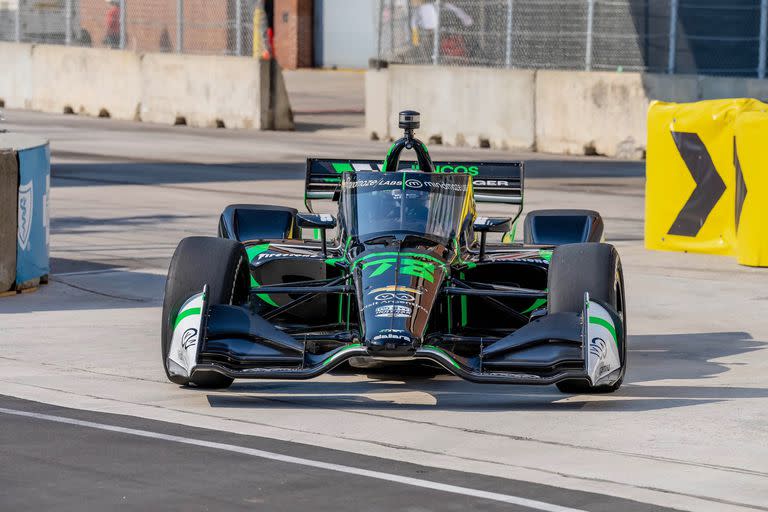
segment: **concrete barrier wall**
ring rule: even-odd
[[[97,117],[102,109],[112,117],[119,119],[136,119],[141,101],[140,77],[141,69],[141,55],[132,52],[103,49],[81,48],[47,45],[35,45],[32,51],[32,73],[30,80],[32,87],[31,105],[33,110],[60,113],[68,106],[76,113]]]
[[[29,78],[32,74],[32,44],[24,44],[4,43],[0,42],[0,97],[7,108],[31,109],[32,83]]]
[[[584,73],[561,71],[538,71],[536,78],[536,149],[543,152],[562,154],[599,154],[631,159],[643,158],[646,145],[646,115],[651,99],[662,96],[673,97],[677,101],[692,101],[696,99],[696,77],[669,77],[662,75],[643,75],[636,73],[608,73],[604,72]]]
[[[269,96],[262,91],[269,91],[269,62],[253,59],[225,58],[215,56],[181,56],[170,54],[144,54],[141,69],[141,120],[160,123],[173,123],[178,116],[184,117],[189,125],[215,127],[218,119],[227,127],[240,128],[259,128],[268,125]]]
[[[768,81],[742,78],[600,72],[505,70],[474,68],[391,65],[388,69],[368,72],[366,79],[366,128],[369,134],[389,139],[399,136],[396,112],[408,108],[422,112],[422,128],[419,132],[422,139],[441,134],[444,144],[479,146],[487,143],[494,148],[528,149],[561,154],[597,154],[630,159],[644,158],[647,142],[646,113],[651,100],[680,102],[737,97],[768,98]]]
[[[389,86],[388,71],[386,70],[371,70],[366,73],[365,78],[365,128],[368,135],[374,140],[389,138],[389,117],[392,110],[389,103]]]
[[[489,146],[495,148],[532,148],[534,143],[534,70],[502,70],[487,68],[461,68],[422,66],[393,66],[389,68],[388,101],[391,114],[387,117],[389,133],[396,134],[400,131],[397,126],[397,112],[411,108],[422,112],[420,134],[422,138],[440,137],[444,143],[450,145]]]
[[[60,113],[69,108],[76,113],[88,115],[108,115],[113,118],[163,123],[172,123],[183,117],[190,126],[214,127],[223,123],[226,128],[293,129],[292,115],[280,68],[257,58],[166,54],[140,54],[124,51],[44,45],[1,43],[0,48],[0,65],[5,66],[0,75],[0,98],[11,108],[28,108],[48,112]]]

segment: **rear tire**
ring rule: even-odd
[[[202,388],[226,388],[232,384],[233,378],[211,372],[200,373],[191,379],[170,374],[167,362],[167,357],[173,333],[173,323],[183,303],[192,296],[202,291],[204,285],[208,285],[208,304],[241,304],[247,302],[250,285],[250,275],[247,255],[243,245],[236,241],[212,237],[187,237],[180,242],[171,260],[166,283],[162,317],[161,349],[163,366],[170,381],[182,385],[192,384]]]
[[[548,279],[548,313],[573,312],[579,313],[583,310],[584,292],[589,292],[590,297],[601,300],[614,308],[622,320],[620,345],[621,372],[618,381],[611,385],[592,386],[587,380],[566,380],[555,384],[562,393],[580,394],[610,393],[619,389],[623,381],[627,366],[626,319],[623,273],[619,256],[613,245],[602,243],[580,243],[555,247],[550,264]]]

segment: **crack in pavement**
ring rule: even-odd
[[[146,303],[153,302],[153,299],[146,299],[131,297],[120,296],[103,292],[98,291],[81,286],[73,284],[63,280],[57,278],[49,277],[50,281],[54,281],[73,288],[90,293],[97,295],[115,299],[128,301],[135,302]]]

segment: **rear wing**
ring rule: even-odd
[[[434,163],[436,173],[460,173],[472,175],[475,202],[480,203],[493,203],[517,205],[522,210],[523,198],[524,162],[444,162],[438,161]],[[308,158],[305,189],[305,201],[308,211],[312,211],[311,200],[332,200],[335,194],[340,188],[342,174],[347,172],[370,171],[380,171],[384,162],[375,160],[320,159]],[[411,161],[400,161],[398,170],[418,170],[418,163]]]

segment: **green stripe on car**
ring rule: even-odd
[[[174,325],[174,330],[178,326],[181,321],[185,318],[192,315],[199,315],[201,312],[201,308],[197,307],[193,307],[185,310],[179,313],[175,320]]]
[[[355,349],[362,347],[362,344],[356,343],[358,344],[351,344],[343,348],[330,356],[323,361],[322,366],[328,365],[335,357],[344,353],[350,350]]]
[[[601,326],[608,330],[612,336],[618,348],[618,341],[616,331],[613,325],[609,322],[599,317],[589,316],[589,323]]]
[[[547,299],[541,298],[537,298],[534,302],[529,308],[521,312],[522,314],[526,314],[538,309],[547,303]]]
[[[334,162],[333,161],[332,166],[335,172],[340,173],[350,172],[354,172],[354,170],[351,164],[350,163],[338,162]]]
[[[423,345],[423,349],[431,350],[439,353],[449,360],[449,361],[455,368],[460,369],[460,365],[444,350],[438,347],[431,345]]]

